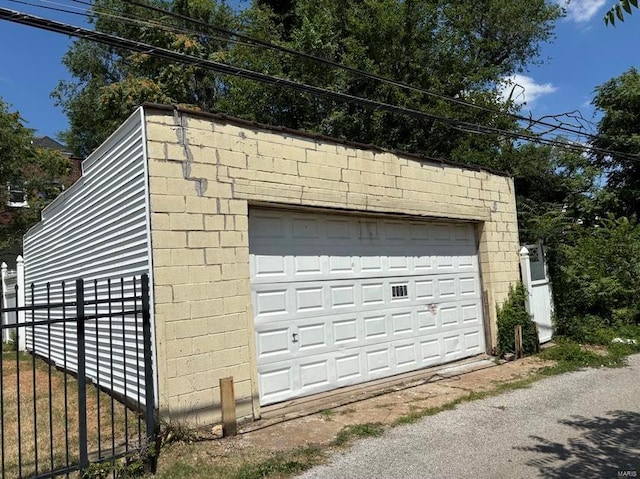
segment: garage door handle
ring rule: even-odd
[[[297,338],[298,334],[297,333],[293,333],[292,336],[292,341],[293,343],[297,343],[298,342]]]

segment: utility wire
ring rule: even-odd
[[[101,16],[123,21],[142,26],[147,26],[161,29],[165,31],[175,33],[191,34],[198,33],[191,29],[182,28],[171,26],[152,20],[145,19],[143,20],[138,17],[131,15],[121,15],[108,12],[98,8],[94,13],[89,9],[65,4],[49,0],[39,0],[43,3],[51,5],[57,5],[57,7],[47,6],[24,0],[6,0],[10,2],[51,11],[66,13],[77,16],[97,18]],[[208,38],[220,41],[229,41],[229,39],[207,35]],[[92,5],[89,3],[76,0],[72,0],[80,4]],[[248,45],[242,42],[238,42],[234,41],[233,43]],[[69,8],[74,9],[79,11],[68,10]],[[116,10],[110,9],[111,12],[116,12]]]
[[[433,120],[468,132],[482,134],[494,134],[558,147],[577,152],[590,151],[606,155],[619,155],[633,161],[640,161],[638,156],[586,145],[579,145],[541,138],[532,134],[514,132],[472,123],[368,99],[304,84],[225,64],[192,56],[141,42],[54,21],[4,8],[0,8],[0,19],[41,29],[88,40],[145,54],[151,56],[228,75],[235,76],[272,85],[286,87],[302,93],[309,93],[334,100],[341,101],[375,109],[379,109],[424,120]]]
[[[360,76],[442,100],[453,103],[521,121],[528,123],[528,128],[537,127],[551,128],[552,130],[538,133],[547,135],[551,131],[561,131],[593,140],[597,137],[579,129],[572,128],[565,125],[544,121],[498,109],[475,104],[469,101],[440,94],[389,78],[378,75],[321,57],[281,46],[202,21],[197,19],[133,0],[122,0],[126,3],[203,27],[223,34],[229,37],[227,41],[246,46],[261,47],[304,58],[336,68],[344,70]],[[130,14],[126,17],[107,13],[108,11],[117,12],[114,8],[95,7],[92,2],[84,0],[72,0],[73,2],[93,7],[101,14],[121,19],[130,18],[132,22],[158,27],[171,31],[178,31],[185,33],[203,34],[203,32],[169,26],[155,21],[150,21]],[[245,41],[240,42],[231,38],[234,37]],[[213,37],[213,39],[220,40],[221,38]],[[18,0],[10,0],[19,3]]]
[[[537,134],[548,134],[553,131],[560,131],[580,136],[592,140],[597,138],[581,129],[574,129],[560,123],[551,123],[497,109],[484,106],[460,99],[446,96],[385,77],[354,68],[331,60],[284,47],[211,24],[206,22],[150,5],[133,0],[122,0],[126,3],[201,26],[222,33],[228,37],[226,41],[246,46],[263,47],[312,60],[362,76],[394,86],[406,89],[442,100],[477,109],[497,115],[506,116],[519,121],[528,122],[528,129],[540,126],[551,129]],[[141,18],[131,14],[123,17],[122,13],[112,8],[95,7],[93,3],[85,0],[72,0],[73,2],[93,7],[100,14],[113,18],[127,20],[140,25],[146,25],[158,27],[165,30],[184,33],[203,34],[203,32],[168,25],[155,21]],[[8,0],[18,3],[34,4],[18,0]],[[216,40],[225,40],[205,34],[209,38]],[[230,37],[242,38],[245,42],[234,40]],[[97,16],[86,8],[87,15]],[[108,11],[120,13],[115,15]],[[548,114],[546,118],[552,117]]]
[[[186,16],[134,0],[122,0],[126,3],[201,26],[229,36],[239,38],[254,45],[304,58],[336,68],[373,80],[449,102],[503,116],[507,116],[513,119],[527,122],[530,126],[539,125],[592,139],[596,137],[583,131],[564,126],[530,118],[510,112],[475,104],[469,101],[440,94],[389,78],[362,70],[318,56],[295,50],[262,40]],[[91,5],[91,2],[80,0],[71,0],[75,2]]]

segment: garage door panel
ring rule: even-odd
[[[327,348],[332,345],[331,336],[333,335],[328,334],[328,324],[324,322],[320,322],[318,323],[305,325],[297,328],[298,333],[296,338],[294,341],[298,341],[298,350],[301,352],[305,352],[312,349],[316,350],[320,348]]]
[[[384,344],[376,348],[365,353],[366,371],[370,376],[378,375],[389,372],[391,369],[391,357],[388,344]]]
[[[370,341],[382,338],[386,338],[388,336],[386,316],[385,314],[377,314],[373,315],[369,315],[364,317],[364,341]]]
[[[392,335],[396,337],[400,336],[404,334],[413,334],[415,330],[415,326],[412,317],[413,316],[411,311],[407,311],[391,314]]]
[[[417,311],[418,325],[418,330],[425,334],[429,334],[438,327],[437,315],[429,308],[425,309],[427,310]]]
[[[419,348],[420,357],[421,361],[425,364],[430,364],[435,362],[441,360],[443,353],[443,347],[440,339],[436,336],[430,336],[423,339],[419,342]]]
[[[253,299],[256,319],[256,323],[289,319],[331,315],[337,313],[367,311],[378,311],[383,307],[387,309],[412,305],[420,309],[435,306],[441,307],[442,303],[480,301],[479,282],[477,278],[452,275],[443,275],[432,279],[423,276],[415,277],[365,279],[360,281],[348,280],[261,284],[253,285]]]
[[[301,391],[320,388],[330,385],[330,367],[328,358],[322,360],[305,363],[300,364],[300,387]]]
[[[264,359],[275,356],[288,356],[292,351],[290,340],[291,335],[290,328],[286,327],[285,328],[275,329],[269,329],[265,331],[257,331],[257,353],[260,358]]]
[[[290,292],[286,289],[279,288],[277,289],[271,289],[264,291],[256,292],[254,295],[254,300],[255,314],[261,317],[288,314],[291,308],[289,304],[289,298]]]
[[[477,316],[479,305],[475,303],[458,304],[453,301],[439,305],[431,305],[419,310],[412,306],[407,306],[381,311],[364,311],[347,314],[335,314],[328,317],[317,317],[288,319],[284,321],[256,324],[256,333],[258,340],[258,359],[263,364],[274,363],[288,359],[298,359],[310,356],[357,347],[371,347],[409,338],[413,341],[439,334],[470,330],[477,331],[481,328],[481,317]]]
[[[267,404],[412,370],[481,353],[484,347],[480,285],[473,226],[292,212],[283,212],[252,209],[250,213],[250,257],[261,404]]]
[[[276,402],[290,396],[295,393],[295,389],[293,385],[293,368],[289,366],[285,366],[272,370],[262,371],[259,376],[259,383],[261,396],[265,402]]]
[[[482,320],[480,305],[476,302],[469,304],[461,305],[461,314],[462,320],[466,327],[474,326],[479,327]]]
[[[464,350],[469,353],[473,353],[477,354],[481,353],[481,342],[480,333],[477,331],[472,331],[464,333]]]
[[[359,332],[359,323],[357,318],[354,317],[340,320],[335,320],[332,322],[333,330],[334,345],[340,348],[341,347],[353,346],[359,339],[358,330]]]
[[[323,271],[322,258],[317,256],[296,256],[292,259],[293,263],[292,265],[293,271],[292,275],[295,277],[301,275],[322,274]]]
[[[397,368],[412,368],[418,364],[418,358],[416,352],[416,345],[413,341],[408,344],[403,344],[394,346],[394,355],[395,363]]]
[[[458,332],[447,334],[443,335],[444,352],[445,356],[451,359],[454,359],[460,356],[462,352],[463,341],[462,340],[462,335]]]
[[[327,306],[325,303],[325,289],[323,285],[317,284],[319,285],[309,286],[292,287],[291,291],[295,296],[295,313],[302,313],[326,310]]]
[[[333,310],[339,310],[345,308],[355,307],[359,303],[357,296],[356,286],[352,284],[338,284],[336,285],[329,285],[330,295],[330,303],[329,307]]]
[[[359,351],[353,351],[352,354],[343,355],[335,359],[336,381],[342,385],[343,385],[347,382],[354,382],[360,380],[362,377],[361,354]]]
[[[470,332],[462,334],[441,334],[433,336],[423,337],[420,341],[406,340],[354,348],[336,353],[331,352],[303,358],[292,358],[286,361],[263,366],[259,374],[261,387],[266,389],[260,394],[264,405],[288,399],[296,395],[311,394],[324,391],[339,386],[351,385],[429,366],[466,357],[465,345],[472,350],[477,349],[479,353],[478,332]]]
[[[264,278],[264,281],[268,281],[270,282],[276,280],[285,281],[287,276],[285,257],[281,256],[257,255],[250,260],[250,268],[252,277],[256,279],[260,279]]]

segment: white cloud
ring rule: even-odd
[[[567,14],[567,19],[571,20],[577,23],[585,23],[591,20],[597,13],[606,2],[607,4],[607,0],[561,0],[560,3],[566,10]]]
[[[500,95],[505,102],[510,97],[516,104],[526,104],[530,106],[540,97],[544,95],[556,92],[558,88],[551,83],[539,84],[535,82],[532,78],[525,75],[517,74],[505,79],[499,86]]]

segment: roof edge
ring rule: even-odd
[[[293,135],[347,146],[359,149],[382,153],[389,153],[423,162],[435,163],[475,171],[483,171],[497,176],[512,177],[512,175],[506,172],[476,165],[470,165],[449,160],[427,156],[395,149],[389,149],[370,144],[362,143],[304,131],[281,126],[275,126],[235,117],[220,113],[215,113],[192,109],[176,104],[171,105],[148,102],[141,104],[141,108],[184,113],[192,116],[212,119],[233,125]]]

